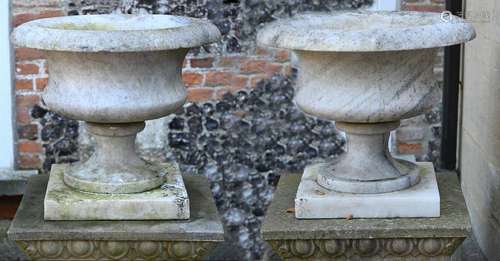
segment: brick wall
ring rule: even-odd
[[[41,130],[39,121],[32,116],[34,106],[40,104],[41,100],[40,94],[47,85],[48,73],[45,60],[40,52],[32,49],[22,48],[16,48],[15,53],[16,60],[15,67],[15,91],[17,148],[16,163],[19,168],[24,169],[32,169],[41,168],[45,152],[40,137]],[[13,26],[17,26],[23,23],[36,19],[49,17],[62,16],[64,13],[58,0],[38,0],[32,1],[12,0],[12,22]]]
[[[69,138],[77,134],[72,128],[75,123],[65,123],[63,130],[55,129],[50,122],[61,122],[57,115],[46,116],[46,112],[41,105],[41,93],[46,86],[49,74],[45,60],[39,51],[19,47],[15,52],[16,56],[15,79],[16,94],[17,148],[16,163],[20,169],[48,169],[51,163],[78,160],[72,152],[76,147]],[[252,44],[252,39],[245,36],[245,33],[231,28],[225,36],[225,46],[217,51],[210,52],[200,51],[190,53],[186,59],[182,77],[188,90],[188,101],[198,102],[217,99],[228,91],[233,92],[243,88],[251,88],[260,80],[268,78],[275,73],[289,74],[293,71],[289,52],[282,50],[267,50],[244,47]],[[94,13],[107,13],[117,8],[117,1],[110,0],[92,1],[99,4],[84,4],[91,1],[30,0],[13,0],[13,25],[17,26],[25,22],[41,18],[69,15]],[[434,130],[436,126],[427,123],[424,116],[421,121],[415,124],[423,126],[423,139],[410,141],[398,138],[399,152],[423,155],[428,155],[429,132]],[[444,9],[444,0],[404,0],[402,9],[420,11],[440,11]],[[221,28],[235,21],[238,15],[231,15],[227,18],[215,21]],[[186,15],[198,17],[210,18],[210,11],[207,15],[200,9]],[[255,25],[251,23],[242,26],[242,31],[255,30]],[[176,9],[166,5],[157,7],[153,12],[164,9],[172,8],[174,15]],[[436,73],[440,74],[440,62],[443,58],[438,58]],[[245,43],[234,42],[236,38],[249,40]],[[226,11],[235,13],[235,7]],[[212,2],[199,1],[207,5]],[[145,3],[145,8],[153,8]],[[181,14],[185,14],[189,10],[183,10]],[[250,15],[248,9],[244,15]]]

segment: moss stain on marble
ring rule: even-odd
[[[52,169],[45,201],[46,203],[45,209],[49,220],[75,220],[76,217],[83,220],[98,220],[127,219],[136,220],[140,215],[140,219],[188,219],[190,215],[189,203],[189,199],[185,189],[184,183],[177,166],[175,163],[166,163],[161,166],[165,169],[166,177],[166,183],[159,188],[140,193],[122,194],[103,194],[80,191],[74,189],[66,185],[63,180],[64,172],[68,169],[69,165],[54,165]]]
[[[98,31],[109,31],[116,30],[116,28],[111,25],[107,24],[92,23],[82,24],[78,24],[67,22],[69,23],[60,23],[50,27],[54,29],[69,30],[79,30]]]

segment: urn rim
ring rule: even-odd
[[[362,11],[336,11],[327,13],[319,12],[312,12],[273,22],[267,25],[258,33],[257,40],[258,45],[265,47],[281,48],[310,51],[353,52],[370,52],[408,50],[442,47],[463,43],[474,39],[476,35],[474,28],[470,23],[463,19],[446,12],[442,13],[405,11]]]
[[[210,22],[202,19],[168,15],[146,15],[112,14],[108,15],[67,16],[39,19],[25,23],[17,27],[12,34],[12,40],[16,46],[52,51],[89,52],[136,52],[169,50],[195,47],[220,40],[221,36],[220,32],[216,26]]]

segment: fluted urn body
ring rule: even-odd
[[[163,183],[165,174],[159,166],[145,161],[138,157],[134,148],[136,134],[144,129],[144,121],[163,117],[173,112],[185,102],[186,92],[181,79],[181,71],[184,58],[190,48],[217,41],[220,37],[218,29],[209,22],[191,18],[161,15],[101,15],[97,16],[77,16],[42,19],[26,23],[17,28],[13,34],[13,39],[17,46],[42,49],[47,57],[50,74],[48,87],[43,95],[43,101],[49,109],[70,118],[85,121],[88,129],[96,141],[95,151],[88,161],[74,164],[63,176],[66,184],[79,190],[102,193],[128,193],[141,192],[158,187]]]
[[[389,153],[387,147],[388,135],[390,131],[398,127],[400,120],[416,116],[432,108],[439,99],[441,92],[433,72],[433,66],[437,48],[462,43],[471,39],[475,36],[473,28],[461,18],[437,13],[397,12],[360,12],[341,12],[313,14],[307,14],[269,24],[258,34],[258,43],[262,46],[292,49],[296,52],[299,63],[299,78],[295,99],[297,105],[305,112],[323,119],[336,121],[337,127],[347,133],[347,152],[333,162],[321,164],[316,181],[323,187],[334,191],[365,194],[398,191],[412,186],[419,182],[419,171],[414,163],[393,158]]]

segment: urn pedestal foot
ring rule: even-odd
[[[157,188],[164,182],[165,176],[164,168],[155,164],[144,161],[136,154],[135,147],[135,141],[137,133],[143,130],[145,126],[144,122],[137,123],[106,124],[94,123],[87,123],[87,129],[92,134],[96,141],[95,152],[86,162],[73,164],[64,174],[64,182],[69,186],[82,191],[111,194],[120,193],[137,193]]]
[[[393,158],[388,150],[388,139],[390,131],[397,128],[401,122],[395,120],[395,122],[362,124],[360,123],[348,123],[336,122],[337,128],[347,133],[347,152],[334,161],[319,165],[315,168],[317,172],[317,182],[325,188],[339,192],[368,194],[389,192],[401,190],[411,187],[419,182],[419,170],[416,164],[408,161]]]
[[[48,182],[46,195],[44,201],[44,219],[47,220],[181,220],[190,218],[190,203],[185,185],[182,177],[175,163],[166,163],[161,165],[161,169],[166,173],[164,182],[162,186],[145,192],[121,194],[111,194],[95,193],[78,190],[67,185],[62,179],[71,167],[68,165],[53,165]]]
[[[423,217],[440,217],[440,197],[436,177],[432,163],[416,163],[416,172],[420,178],[420,182],[410,188],[392,192],[371,194],[336,192],[338,191],[328,189],[318,184],[317,180],[325,168],[323,163],[307,166],[305,170],[298,188],[295,199],[295,216],[299,219],[347,218],[372,218]]]

